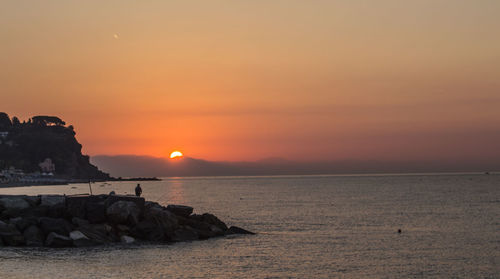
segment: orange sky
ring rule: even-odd
[[[57,115],[76,127],[77,136],[87,154],[132,154],[166,156],[176,148],[188,156],[213,160],[253,160],[268,157],[280,157],[303,160],[368,159],[410,160],[471,159],[486,160],[500,156],[500,16],[500,1],[469,1],[449,0],[403,1],[199,1],[5,1],[0,12],[0,110],[24,119],[38,114]]]

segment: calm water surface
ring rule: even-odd
[[[0,278],[328,278],[500,278],[500,175],[408,175],[403,176],[293,176],[259,177],[175,178],[162,181],[141,183],[146,198],[165,204],[171,203],[193,205],[196,213],[212,212],[229,225],[237,225],[259,233],[254,236],[237,236],[169,245],[149,245],[62,249],[0,248]],[[0,189],[0,194],[41,194],[56,193],[75,194],[88,192],[88,183],[65,186],[44,186]],[[93,184],[93,193],[133,193],[134,182],[114,182],[109,185],[99,183]]]

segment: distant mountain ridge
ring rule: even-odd
[[[76,134],[72,125],[66,126],[66,122],[55,116],[36,116],[26,121],[21,122],[17,117],[9,118],[8,114],[0,112],[0,170],[14,168],[22,170],[29,173],[38,172],[50,172],[54,174],[58,177],[69,179],[94,179],[105,180],[110,178],[109,174],[103,172],[89,162],[89,156],[81,154],[82,146],[75,138]]]
[[[111,156],[105,155],[91,156],[91,162],[112,175],[121,177],[144,176],[174,177],[179,176],[221,176],[266,175],[299,175],[332,174],[379,173],[429,172],[444,172],[497,170],[489,163],[472,163],[468,165],[458,162],[414,162],[394,161],[390,162],[380,161],[365,161],[347,160],[312,162],[298,162],[280,158],[272,158],[264,159],[253,162],[240,162],[210,161],[186,157],[174,159],[161,158],[146,156],[124,155]]]

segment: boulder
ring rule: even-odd
[[[215,234],[215,236],[223,236],[225,233],[226,232],[222,230],[218,227],[214,225],[211,225],[210,230],[211,232]]]
[[[235,226],[231,226],[226,232],[227,235],[234,234],[248,234],[253,235],[256,233],[251,232],[241,228]]]
[[[128,232],[130,231],[130,227],[125,225],[120,224],[116,226],[117,230],[121,232]]]
[[[166,234],[162,227],[157,225],[153,221],[149,220],[144,220],[140,222],[135,226],[135,227],[131,229],[131,235],[137,238],[157,242],[164,241],[168,239]]]
[[[60,235],[67,236],[72,230],[72,225],[67,221],[64,219],[60,218],[41,217],[39,220],[40,227],[45,235],[52,233],[50,232],[54,232]]]
[[[86,208],[87,200],[90,198],[87,196],[67,196],[66,199],[66,210],[68,215],[72,217],[77,217],[83,219],[87,218],[86,217]]]
[[[72,224],[78,227],[87,225],[91,224],[87,220],[76,217],[73,217],[72,220]]]
[[[23,235],[27,246],[29,246],[36,247],[43,246],[44,242],[44,239],[42,231],[35,225],[30,225],[25,231],[24,229]]]
[[[193,229],[187,226],[186,227],[175,230],[175,231],[171,239],[173,241],[178,242],[185,241],[189,241],[198,240],[199,238],[199,236],[197,232]]]
[[[193,211],[193,207],[182,205],[168,205],[166,209],[172,212],[177,215],[184,217],[188,217]]]
[[[103,224],[89,224],[91,225],[82,226],[77,228],[77,230],[84,234],[85,236],[94,241],[100,244],[108,243],[116,241],[117,239],[113,237],[113,236],[109,234],[109,228]]]
[[[204,213],[202,216],[202,220],[207,223],[211,225],[214,225],[220,229],[220,230],[225,231],[228,229],[227,225],[214,215],[209,213]]]
[[[33,217],[37,218],[40,217],[44,217],[48,215],[48,210],[50,209],[46,206],[43,206],[39,205],[37,206],[28,208],[16,213],[17,214],[16,217],[20,216],[25,217]]]
[[[120,240],[121,242],[126,244],[130,244],[135,242],[135,239],[133,237],[125,235],[121,236]]]
[[[56,248],[63,247],[69,247],[73,245],[73,243],[72,239],[66,236],[58,234],[54,232],[52,232],[48,234],[48,235],[45,242],[45,245],[51,247],[58,247]]]
[[[20,231],[18,230],[14,224],[7,224],[1,221],[0,222],[0,236],[5,244],[11,246],[19,246],[24,244],[25,242],[24,238]]]
[[[171,212],[163,209],[159,207],[151,207],[145,211],[145,219],[150,221],[155,224],[159,227],[168,235],[172,234],[174,230],[175,230],[179,227],[178,220],[177,216]]]
[[[3,210],[13,210],[18,211],[26,209],[30,207],[30,205],[26,200],[21,197],[17,196],[7,197],[9,196],[3,196],[0,200],[0,209]]]
[[[30,206],[34,207],[40,205],[41,201],[41,196],[39,195],[37,196],[25,196],[22,198],[30,204]]]
[[[205,222],[199,222],[191,219],[187,219],[185,223],[190,227],[198,231],[206,231],[210,232],[211,230],[211,225]]]
[[[133,202],[137,207],[141,216],[143,212],[145,204],[145,200],[144,198],[130,195],[118,195],[114,194],[116,195],[111,195],[107,196],[107,198],[105,202],[107,208],[114,204],[115,203],[121,201],[129,202]]]
[[[109,206],[106,211],[107,217],[110,222],[114,224],[127,224],[136,225],[139,221],[140,212],[138,207],[137,207],[136,203],[128,201],[118,201]]]
[[[23,231],[28,227],[31,225],[35,225],[38,223],[36,218],[34,217],[18,217],[14,218],[9,219],[9,223],[13,224],[17,227],[19,231]]]
[[[160,203],[149,201],[145,201],[144,207],[146,211],[149,209],[154,207],[158,208],[162,208],[164,207],[159,204]]]
[[[40,205],[48,208],[47,216],[54,218],[59,218],[64,216],[66,211],[66,198],[65,196],[55,195],[42,195],[41,197],[41,201]]]
[[[211,214],[206,213],[202,215],[191,215],[189,218],[185,218],[184,223],[195,230],[198,234],[201,239],[205,239],[216,236],[220,236],[224,235],[225,230],[227,230],[227,226],[215,216]]]
[[[119,224],[120,225],[116,225],[115,228],[116,234],[120,237],[124,235],[126,235],[130,234],[131,229],[130,227],[125,225]]]
[[[86,212],[87,220],[91,223],[102,223],[106,222],[106,211],[105,202],[103,201],[91,201],[89,200],[86,204]]]
[[[200,240],[204,240],[209,238],[217,236],[216,235],[216,233],[210,230],[201,230],[193,228],[197,235]]]
[[[52,207],[55,206],[65,206],[66,198],[65,196],[57,195],[42,195],[41,198],[41,205],[44,206]]]
[[[100,242],[96,241],[91,239],[81,232],[77,230],[75,231],[70,232],[69,237],[70,238],[72,239],[73,243],[74,246],[79,247],[86,247],[95,246],[101,244]]]

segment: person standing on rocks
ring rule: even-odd
[[[137,197],[140,197],[142,193],[142,189],[140,185],[141,184],[137,184],[136,188],[135,189],[135,193]]]

